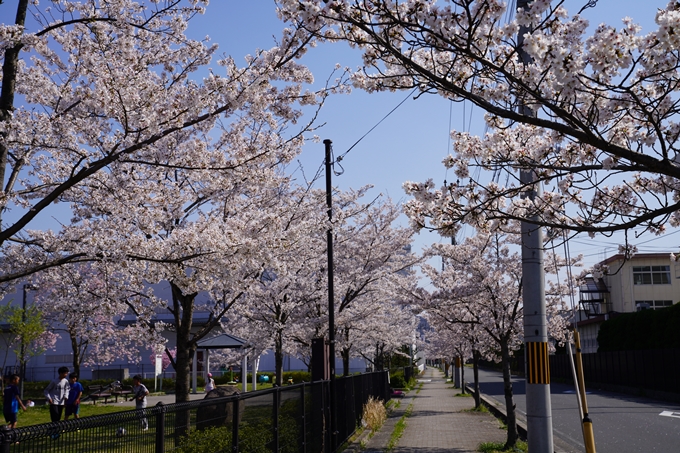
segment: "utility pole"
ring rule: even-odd
[[[333,256],[333,233],[331,224],[332,222],[332,198],[331,149],[332,141],[328,139],[324,139],[325,151],[326,194],[327,211],[329,224],[327,231],[327,250],[328,272],[328,300],[329,322],[329,355],[330,385],[330,451],[334,452],[336,449],[336,443],[337,437],[336,428],[337,424],[335,414],[336,407],[335,382],[335,352],[334,293],[333,278],[334,280],[333,267],[334,263]]]
[[[545,282],[543,258],[543,234],[539,226],[534,222],[536,215],[521,222],[522,254],[522,272],[526,382],[527,426],[528,453],[550,453],[554,452],[553,445],[552,416],[550,393],[550,380],[548,360],[548,343],[545,296]],[[533,170],[520,171],[520,180],[523,185],[530,187],[525,196],[532,200],[540,196],[541,188]],[[524,34],[531,31],[525,27],[520,27],[517,40],[519,56],[524,64],[532,63],[529,55],[523,50]],[[536,115],[526,104],[525,100],[519,99],[519,110],[522,115]],[[530,0],[517,0],[517,9],[526,9]]]

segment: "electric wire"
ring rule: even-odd
[[[370,129],[363,135],[346,151],[335,159],[334,160],[336,163],[341,161],[353,148],[367,136],[402,105],[419,89],[416,86],[408,95],[379,121]]]
[[[340,163],[343,159],[352,149],[375,129],[402,105],[419,89],[416,87],[398,104],[391,110],[370,129],[357,140],[353,145],[337,158],[333,157],[331,164],[333,171],[336,176],[340,176],[344,173],[344,169]],[[325,164],[325,159],[324,159],[315,174],[315,175],[319,175],[323,172],[323,168]],[[336,163],[342,170],[338,172],[335,168]],[[331,144],[331,153],[333,153],[333,148]]]

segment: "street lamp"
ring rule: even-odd
[[[24,384],[26,373],[26,362],[25,358],[26,350],[25,352],[26,346],[23,333],[21,336],[20,358],[20,373],[21,377],[20,384],[20,397],[23,401],[24,395]],[[38,288],[36,286],[31,284],[25,283],[23,287],[22,312],[22,324],[25,324],[26,320],[27,290],[35,290]]]

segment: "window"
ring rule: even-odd
[[[633,266],[633,277],[635,285],[647,285],[670,284],[670,266]]]
[[[45,362],[46,364],[67,363],[72,363],[73,359],[73,358],[72,354],[47,354],[45,360],[46,358]]]
[[[638,312],[641,307],[652,309],[660,309],[674,305],[672,300],[643,300],[641,301],[636,301],[636,307],[638,308]]]

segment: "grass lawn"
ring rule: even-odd
[[[40,404],[29,408],[25,412],[20,410],[18,418],[18,427],[24,427],[46,423],[50,423],[49,406],[45,404]],[[101,402],[96,405],[86,403],[80,405],[80,417],[84,417],[97,415],[101,415],[130,410],[134,410],[134,407],[111,404],[105,404]],[[267,389],[273,387],[270,382],[265,384],[257,384],[257,390]],[[249,383],[247,387],[247,391],[251,391],[252,385]],[[203,392],[203,388],[198,388],[197,392]],[[242,387],[239,383],[238,387],[240,392]]]
[[[46,423],[50,423],[49,406],[47,405],[38,405],[29,408],[25,412],[20,410],[18,417],[18,427],[22,427]],[[125,407],[121,406],[98,404],[100,405],[82,404],[80,408],[80,417],[106,414],[134,409],[133,407]]]

